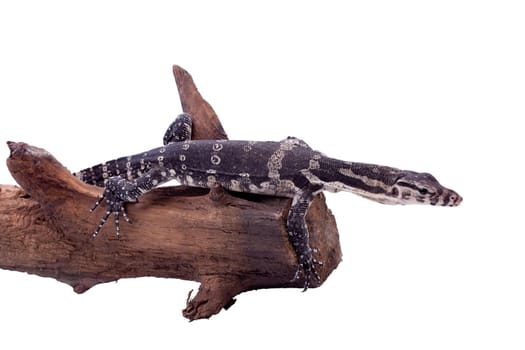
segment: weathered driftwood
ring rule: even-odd
[[[285,219],[290,203],[289,199],[247,195],[238,195],[226,192],[182,187],[159,188],[141,197],[138,203],[128,205],[127,210],[133,224],[122,223],[122,238],[116,239],[112,222],[108,222],[100,235],[95,239],[90,235],[105,209],[100,207],[91,215],[89,209],[101,194],[102,189],[82,183],[46,151],[23,143],[8,142],[11,153],[7,161],[8,168],[20,186],[0,185],[0,268],[24,272],[53,278],[72,286],[77,293],[82,293],[97,284],[125,278],[147,276],[174,278],[197,281],[201,283],[198,293],[188,300],[183,315],[191,320],[210,317],[233,303],[234,296],[244,291],[262,288],[302,287],[302,281],[290,281],[296,270],[296,259],[285,229]],[[335,219],[325,205],[324,197],[320,194],[312,204],[307,217],[313,245],[321,250],[317,257],[325,263],[318,269],[323,282],[340,261],[341,255]],[[184,110],[194,116],[195,138],[226,138],[226,134],[212,108],[199,94],[189,74],[178,66],[173,68]]]

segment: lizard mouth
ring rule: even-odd
[[[462,197],[453,191],[449,190],[451,191],[447,194],[443,195],[434,195],[430,200],[430,204],[433,205],[442,206],[455,207],[460,205],[462,201]]]

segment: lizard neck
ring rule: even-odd
[[[386,204],[394,204],[398,202],[394,199],[398,195],[397,190],[394,185],[398,179],[405,175],[406,171],[390,167],[372,164],[342,161],[334,158],[322,157],[319,161],[319,169],[310,169],[306,175],[312,183],[322,183],[325,190],[333,192],[348,191],[378,202]]]

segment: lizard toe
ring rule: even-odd
[[[314,258],[310,255],[309,257],[305,258],[299,263],[295,274],[292,280],[292,282],[299,280],[301,276],[304,276],[303,292],[307,290],[310,286],[313,278],[315,281],[315,283],[320,283],[321,279],[319,274],[315,266],[323,266],[322,262]]]

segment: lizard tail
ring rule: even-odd
[[[98,165],[90,167],[74,173],[72,174],[82,181],[88,184],[91,184],[99,187],[103,187],[108,177],[107,164],[98,164]]]
[[[145,166],[141,163],[133,167],[130,157],[122,157],[117,159],[99,164],[72,174],[82,181],[86,183],[101,187],[104,187],[106,182],[113,176],[121,176],[130,180],[137,178],[145,168]]]

